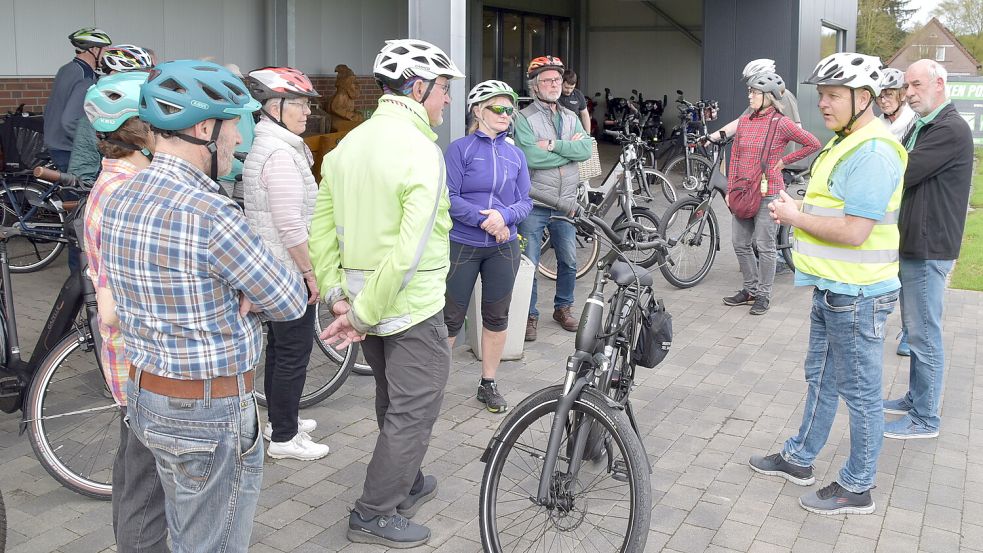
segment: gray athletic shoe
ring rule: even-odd
[[[431,533],[427,527],[413,522],[398,514],[387,516],[376,516],[365,520],[354,508],[350,513],[347,537],[351,542],[383,545],[387,547],[400,549],[416,547],[425,544],[429,540]]]
[[[763,474],[782,477],[795,484],[802,486],[807,486],[812,484],[816,481],[813,472],[813,467],[802,467],[791,463],[785,460],[779,452],[768,456],[752,456],[749,461],[750,467],[755,471]]]
[[[825,515],[848,514],[869,514],[874,512],[875,506],[869,489],[859,494],[849,492],[835,481],[815,492],[808,493],[800,497],[799,504],[806,510],[815,513]]]
[[[504,397],[500,393],[497,388],[497,383],[493,381],[486,384],[480,382],[477,390],[476,397],[478,401],[485,404],[487,410],[492,413],[501,413],[507,410],[508,404]]]
[[[413,517],[422,505],[436,496],[437,488],[437,480],[435,476],[428,475],[424,477],[423,488],[417,494],[410,493],[408,497],[397,506],[397,513],[402,516],[409,518]]]

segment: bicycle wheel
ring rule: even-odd
[[[776,240],[777,247],[789,269],[794,270],[793,255],[794,239],[794,229],[789,225],[780,225],[778,229],[778,234]]]
[[[12,226],[20,222],[18,212],[24,214],[35,208],[34,215],[22,222],[30,229],[45,231],[47,236],[64,236],[64,215],[49,201],[39,202],[46,191],[37,185],[25,183],[8,183],[6,189],[0,189],[0,226]],[[8,239],[8,254],[11,273],[26,273],[39,270],[50,264],[61,252],[65,247],[64,243],[57,240],[23,235]],[[31,205],[31,200],[41,204],[36,207]]]
[[[641,441],[623,411],[610,406],[597,392],[588,389],[576,400],[570,414],[570,423],[560,446],[560,454],[549,485],[555,505],[547,508],[534,502],[551,429],[562,387],[553,386],[534,393],[519,404],[503,422],[485,457],[486,466],[481,483],[479,513],[481,541],[485,552],[539,551],[550,552],[601,551],[640,552],[644,550],[651,514],[651,487],[647,461]],[[569,438],[586,429],[585,424],[600,425],[609,435],[611,463],[582,463],[577,474],[569,474],[570,459],[565,454]]]
[[[690,155],[688,164],[685,156],[680,155],[667,162],[663,168],[662,172],[670,181],[674,185],[688,191],[692,191],[698,189],[702,183],[709,182],[710,173],[712,169],[712,163],[708,158],[698,155]]]
[[[669,208],[664,216],[659,230],[669,246],[667,258],[660,268],[663,275],[669,283],[679,288],[690,288],[703,280],[712,266],[720,241],[717,221],[712,208],[696,197],[688,197],[675,203]]]
[[[334,318],[329,309],[325,304],[319,302],[316,306],[317,314],[315,318],[315,341],[323,353],[337,363],[351,363],[351,372],[360,375],[372,376],[373,372],[371,366],[366,362],[358,344],[352,344],[345,350],[339,350],[323,342],[319,337],[324,328],[326,328]]]
[[[636,200],[648,203],[654,201],[658,192],[661,191],[661,195],[671,204],[677,200],[677,196],[675,188],[665,175],[655,169],[647,168],[642,168],[642,177],[637,179],[633,179],[633,187],[632,194]]]
[[[7,530],[6,515],[5,507],[3,499],[2,493],[0,493],[0,553],[5,552]]]
[[[308,364],[304,387],[300,397],[299,408],[306,408],[317,404],[330,396],[344,384],[350,372],[353,358],[347,358],[340,363],[336,362],[333,358],[312,355]],[[258,403],[264,407],[268,406],[265,390],[266,340],[268,332],[268,326],[263,324],[263,348],[256,368],[255,379],[256,384],[254,394]]]
[[[600,253],[600,243],[595,237],[582,234],[578,232],[576,236],[576,242],[575,246],[577,262],[576,278],[578,279],[592,271]],[[541,248],[538,271],[542,276],[555,281],[557,277],[557,262],[556,255],[551,243],[548,229],[544,229],[544,239]]]
[[[634,241],[640,242],[649,241],[661,236],[658,232],[660,225],[660,220],[650,209],[637,207],[632,209],[632,217],[634,222],[654,230],[650,232],[645,232],[634,229],[627,229],[628,236]],[[646,268],[653,267],[659,260],[659,252],[656,248],[647,250],[633,251],[624,252],[626,257],[634,264]],[[620,234],[626,230],[627,217],[622,213],[613,222],[612,229]]]
[[[86,339],[73,331],[61,339],[43,360],[32,380],[25,407],[26,422],[32,448],[45,470],[66,487],[80,494],[108,501],[112,493],[112,469],[119,442],[119,426],[120,408],[107,390],[104,377],[96,358],[97,352]]]

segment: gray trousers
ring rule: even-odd
[[[753,295],[770,299],[776,268],[776,236],[778,225],[770,216],[768,206],[777,196],[771,195],[763,197],[757,214],[751,219],[732,218],[732,242],[743,277],[743,288]],[[756,259],[752,246],[752,240],[759,254]]]
[[[355,508],[364,519],[380,515],[392,515],[398,506],[414,489],[419,490],[423,483],[421,466],[429,445],[432,429],[438,417],[450,368],[450,351],[447,341],[448,333],[441,311],[403,332],[388,336],[368,336],[361,344],[366,361],[371,366],[376,383],[376,414],[380,433],[368,467],[362,497],[355,502]]]
[[[113,468],[112,518],[118,553],[138,552],[143,553],[168,552],[167,539],[167,524],[165,516],[165,497],[157,471],[155,458],[149,449],[139,441],[124,421],[125,407],[121,423],[119,446]]]

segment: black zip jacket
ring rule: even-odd
[[[909,155],[905,176],[899,221],[900,239],[900,255],[905,258],[943,260],[958,259],[966,217],[971,183],[974,148],[971,129],[953,105],[949,103],[933,120],[922,128]],[[902,143],[907,143],[911,130]]]

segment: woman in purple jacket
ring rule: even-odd
[[[445,155],[453,227],[450,232],[450,269],[448,274],[444,315],[451,347],[463,324],[477,276],[482,275],[482,374],[476,397],[492,413],[504,412],[508,405],[498,390],[495,377],[504,347],[512,292],[521,254],[517,239],[516,225],[527,216],[533,206],[529,197],[530,181],[524,153],[506,138],[518,96],[509,85],[500,81],[490,80],[478,84],[469,92],[467,102],[472,119],[468,135],[450,144]]]

